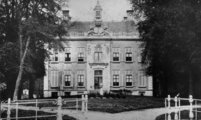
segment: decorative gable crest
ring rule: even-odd
[[[103,27],[90,27],[90,29],[87,35],[88,36],[109,36],[109,32],[107,31],[107,27],[101,28]]]

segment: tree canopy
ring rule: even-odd
[[[132,0],[133,8],[143,12],[146,19],[138,23],[140,33],[142,37],[143,44],[140,46],[144,48],[142,54],[143,63],[149,65],[146,68],[146,73],[153,76],[154,80],[154,96],[165,96],[170,93],[175,94],[189,91],[188,94],[194,94],[193,92],[196,88],[196,84],[200,84],[200,80],[201,50],[201,12],[201,4],[199,0],[181,0],[177,1],[171,0],[145,0],[140,2],[136,0]]]
[[[44,46],[47,43],[51,43],[52,47],[58,46],[62,47],[59,40],[55,40],[55,36],[56,37],[62,38],[63,35],[68,35],[68,28],[70,25],[69,21],[63,21],[61,17],[59,17],[57,13],[62,9],[60,5],[64,3],[64,0],[45,0],[47,1],[41,0],[2,0],[0,3],[0,64],[0,74],[1,82],[7,82],[7,87],[8,97],[11,97],[13,94],[13,99],[18,99],[19,90],[24,79],[39,78],[45,76],[45,71],[44,60],[48,57],[48,53]],[[35,77],[29,77],[33,75]]]

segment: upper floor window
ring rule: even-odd
[[[65,73],[64,78],[64,82],[65,86],[71,86],[72,82],[71,84],[71,71],[64,71],[64,75]]]
[[[57,71],[51,71],[50,73],[50,77],[51,81],[50,79],[51,83],[51,87],[58,87],[59,85],[59,78],[58,80],[59,76],[59,72]]]
[[[81,70],[79,71],[78,72],[78,77],[77,75],[78,79],[78,86],[84,86],[84,72],[85,71]]]
[[[85,51],[84,53],[85,49],[83,48],[78,48],[78,63],[80,61],[84,61],[84,55]]]
[[[54,56],[55,55],[54,57],[54,61],[58,61],[58,52],[55,52]]]
[[[126,51],[126,61],[132,61],[132,49],[133,48],[129,47],[125,49]]]
[[[99,47],[95,47],[95,51],[94,56],[95,62],[102,62],[102,50],[101,46],[97,46]]]
[[[119,80],[120,76],[119,78],[120,74],[120,71],[118,70],[114,70],[113,73],[113,86],[119,86]]]
[[[126,73],[126,86],[132,86],[132,70],[127,70]]]
[[[142,54],[142,49],[140,48],[137,52],[137,58],[139,63],[143,62],[142,61],[141,52]]]
[[[113,61],[119,61],[120,59],[120,48],[113,48]]]
[[[71,57],[70,48],[65,48],[65,61],[71,61]]]

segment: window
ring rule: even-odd
[[[64,79],[65,81],[65,86],[71,86],[71,75],[65,75]]]
[[[78,48],[78,62],[84,61],[84,48]]]
[[[50,77],[51,75],[51,87],[58,87],[59,83],[59,79],[58,81],[59,76],[58,71],[51,71],[50,75],[51,73]]]
[[[126,48],[126,61],[132,61],[132,48],[130,47],[128,48]]]
[[[95,70],[94,73],[94,88],[96,89],[100,89],[102,86],[102,70]]]
[[[113,48],[113,61],[119,61],[119,57],[120,59],[119,53],[120,49],[118,48]]]
[[[142,59],[141,61],[142,57],[141,56],[142,50],[141,49],[137,51],[137,58],[139,63],[141,63]]]
[[[84,86],[84,71],[78,71],[78,86]]]
[[[95,57],[95,62],[101,62],[102,60],[102,48],[99,46],[95,48],[94,59]]]
[[[54,52],[52,56],[52,61],[58,61],[58,52]]]
[[[58,96],[58,92],[51,92],[52,96],[52,98],[57,98]]]
[[[141,71],[139,75],[139,86],[142,87],[146,87],[147,77],[143,71]]]
[[[113,86],[119,86],[119,72],[121,71],[117,70],[114,70],[113,73]]]
[[[131,70],[127,70],[126,73],[126,86],[132,86],[132,71]]]
[[[71,57],[70,48],[65,48],[65,61],[71,61]]]

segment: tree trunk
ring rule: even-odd
[[[35,76],[34,78],[33,74],[29,80],[29,99],[33,99],[34,90],[35,84]]]
[[[21,83],[22,76],[23,72],[25,59],[28,51],[28,47],[30,42],[30,37],[28,37],[25,48],[24,53],[20,61],[19,71],[18,76],[16,82],[15,89],[13,97],[13,100],[18,100],[18,97],[19,87]],[[20,42],[22,42],[22,38],[20,35]]]
[[[189,95],[193,95],[193,79],[192,76],[193,78],[192,73],[192,69],[190,67],[189,76]]]

